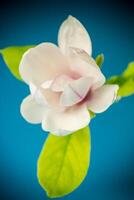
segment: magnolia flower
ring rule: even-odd
[[[20,111],[23,117],[29,122],[35,124],[41,123],[43,130],[48,131],[56,135],[66,135],[84,127],[89,124],[91,118],[89,110],[95,113],[100,113],[104,111],[113,103],[116,98],[118,87],[117,85],[109,85],[105,84],[105,78],[95,61],[91,56],[92,48],[90,38],[86,30],[80,22],[76,18],[69,16],[63,23],[60,28],[58,36],[58,46],[51,43],[42,43],[27,51],[23,56],[19,68],[20,74],[24,81],[29,85],[30,93],[22,102]]]

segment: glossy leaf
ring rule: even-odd
[[[70,193],[74,190],[81,184],[87,173],[89,165],[90,159],[90,134],[88,126],[72,134],[62,137],[63,136],[58,137],[51,134],[49,136],[43,148],[40,156],[38,162],[38,178],[39,182],[44,189],[47,193],[48,196],[52,198],[65,196],[66,195]]]
[[[19,67],[20,61],[23,55],[28,49],[34,47],[32,46],[11,46],[13,47],[8,47],[4,49],[2,49],[0,50],[0,54],[1,54],[7,66],[11,72],[17,79],[22,80],[20,75],[19,72]]]

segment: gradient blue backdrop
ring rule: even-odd
[[[133,22],[134,16],[132,8],[132,4],[121,2],[115,3],[111,1],[104,2],[100,1],[79,1],[75,2],[71,1],[51,1],[47,2],[38,0],[38,2],[33,1],[29,2],[22,1],[12,3],[12,1],[0,4],[0,49],[12,45],[21,45],[36,44],[46,41],[56,42],[58,29],[62,21],[70,14],[78,18],[85,26],[90,34],[93,45],[93,56],[103,52],[105,56],[105,63],[103,67],[104,74],[108,77],[112,75],[121,73],[129,62],[134,60],[134,31]],[[98,200],[134,200],[134,96],[122,99],[118,104],[115,104],[106,112],[100,115],[91,122],[91,136],[92,140],[91,163],[89,171],[85,180],[78,189],[71,194],[63,198],[66,200],[79,200],[83,199]],[[0,190],[1,200],[44,200],[48,199],[42,189],[39,185],[36,176],[36,163],[47,134],[43,132],[39,126],[34,126],[27,123],[20,115],[19,109],[22,99],[28,95],[28,87],[15,79],[10,73],[4,63],[0,56]]]

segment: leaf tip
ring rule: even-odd
[[[96,60],[97,65],[100,67],[101,67],[104,61],[104,54],[102,53],[98,55],[95,60]]]

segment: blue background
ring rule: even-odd
[[[37,2],[31,1],[6,2],[1,4],[0,13],[0,49],[12,45],[20,45],[37,44],[46,41],[56,42],[58,29],[62,21],[70,14],[78,18],[85,26],[90,34],[93,45],[93,57],[102,52],[105,54],[105,62],[103,68],[104,74],[108,77],[112,75],[121,73],[130,61],[134,60],[134,28],[133,24],[134,16],[132,8],[133,6],[131,2],[126,3],[122,2],[106,1],[66,1],[51,1],[47,2],[38,0]],[[100,115],[91,122],[91,134],[92,140],[91,163],[87,177],[78,189],[71,194],[62,199],[79,200],[83,199],[100,200],[130,200],[134,199],[134,96],[122,99],[118,104],[114,104],[108,111]],[[10,73],[4,63],[0,56],[0,191],[1,199],[18,200],[43,200],[48,199],[38,183],[36,176],[36,163],[47,134],[42,131],[40,127],[31,125],[24,121],[20,114],[19,109],[21,101],[28,93],[28,87],[15,79]]]

